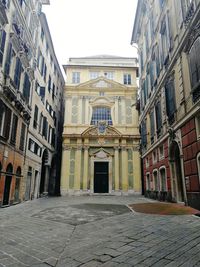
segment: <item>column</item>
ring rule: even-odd
[[[115,190],[118,191],[119,191],[119,147],[115,147]]]
[[[140,155],[137,147],[134,147],[133,150],[133,183],[134,191],[137,192],[141,192],[141,169],[140,171],[141,166],[140,159]]]
[[[124,191],[128,191],[128,158],[126,144],[126,140],[123,140],[122,143],[122,190]]]
[[[81,139],[78,139],[77,142],[77,148],[75,158],[75,176],[74,189],[76,190],[80,190],[81,174],[81,159],[82,147],[82,143]]]
[[[65,146],[63,147],[62,158],[61,175],[61,195],[66,195],[67,192],[69,188],[69,180],[70,164],[70,151],[71,151],[70,147]]]
[[[88,157],[89,155],[88,151],[89,147],[85,146],[84,149],[84,166],[83,181],[83,190],[87,190],[88,178],[88,163],[89,157]]]
[[[115,103],[115,123],[118,124],[119,124],[119,119],[118,116],[119,118],[118,114],[119,110],[118,112],[118,99],[116,96]]]
[[[86,97],[85,111],[85,124],[90,124],[89,119],[89,99],[90,98]]]

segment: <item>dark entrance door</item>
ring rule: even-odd
[[[3,201],[3,205],[8,205],[9,203],[10,188],[11,184],[12,176],[6,176],[5,181],[4,194]]]
[[[94,165],[94,193],[108,193],[108,162],[95,162]]]

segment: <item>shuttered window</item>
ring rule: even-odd
[[[13,113],[12,126],[11,134],[10,143],[14,145],[15,145],[16,141],[17,126],[18,124],[18,117],[14,114]]]
[[[38,121],[38,108],[36,104],[35,106],[34,117],[33,126],[36,130],[37,129]]]
[[[2,65],[3,61],[4,50],[5,46],[6,36],[6,32],[3,30],[1,30],[0,33],[0,65]]]
[[[198,37],[196,41],[194,43],[192,47],[189,52],[189,58],[190,76],[191,83],[193,98],[194,103],[200,99],[200,37]]]
[[[161,105],[160,101],[158,102],[157,102],[155,106],[156,120],[157,138],[158,136],[159,138],[162,132],[162,118],[161,109]]]
[[[154,118],[154,112],[153,110],[150,114],[150,122],[151,136],[151,144],[155,143],[154,142],[155,127]]]
[[[1,101],[0,104],[1,104],[0,113],[0,135],[6,139],[7,140],[9,139],[10,131],[11,121],[11,117],[12,113],[10,109]]]
[[[30,91],[31,85],[28,74],[26,73],[25,72],[24,82],[23,91],[23,95],[27,103],[29,103]]]
[[[26,131],[26,127],[24,123],[22,123],[21,130],[20,140],[20,144],[19,149],[22,151],[24,151],[25,137]]]
[[[175,118],[176,105],[175,98],[175,94],[174,81],[173,79],[169,79],[165,86],[165,91],[166,107],[166,111],[168,118],[169,125],[173,123]]]
[[[142,120],[141,127],[141,137],[142,147],[145,148],[146,148],[147,144],[147,133],[146,124],[146,120],[144,120],[143,122]]]
[[[22,69],[22,65],[20,60],[17,56],[16,61],[15,69],[14,78],[14,82],[17,89],[19,90],[20,85],[20,81]]]
[[[12,45],[10,42],[7,49],[6,61],[5,66],[5,74],[8,75],[10,74],[10,68],[12,56]]]

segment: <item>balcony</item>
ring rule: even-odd
[[[35,76],[34,71],[34,69],[30,67],[29,68],[28,66],[27,71],[31,80],[32,81],[33,81]]]
[[[196,5],[194,1],[192,1],[188,7],[186,11],[184,19],[184,23],[187,25],[190,21],[192,18],[194,14],[196,9]]]
[[[4,0],[0,0],[0,24],[4,25],[7,24],[8,24],[8,20],[6,12],[6,10],[8,7],[8,1]]]
[[[10,37],[12,44],[14,47],[16,51],[16,52],[20,52],[21,51],[21,47],[22,41],[21,39],[16,33],[12,32],[10,33]]]
[[[24,51],[20,51],[19,55],[20,53],[20,58],[21,62],[24,67],[24,68],[28,68],[29,66],[29,61],[27,55]]]
[[[8,97],[9,100],[10,98],[10,101],[15,101],[17,96],[17,91],[15,85],[13,81],[10,77],[6,77],[5,80],[5,84],[3,86],[3,90],[4,94]]]
[[[31,117],[31,110],[27,103],[26,102],[21,92],[19,91],[18,90],[17,95],[15,102],[15,105],[20,112],[21,112],[24,119],[25,119],[28,123]]]

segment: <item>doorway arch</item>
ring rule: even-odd
[[[10,199],[10,191],[12,180],[13,171],[13,167],[11,163],[9,163],[6,170],[5,182],[4,187],[3,203],[3,206],[8,205],[9,205]]]
[[[54,155],[51,162],[50,172],[49,181],[49,188],[48,188],[50,196],[51,195],[55,195],[56,179],[56,155]]]
[[[183,175],[181,161],[181,156],[180,149],[177,142],[175,141],[173,141],[170,146],[169,154],[170,158],[171,170],[172,174],[173,192],[174,197],[177,202],[183,202],[185,199],[184,195],[184,191],[185,187],[183,181]]]
[[[20,185],[21,171],[21,167],[18,167],[16,173],[15,186],[14,201],[15,202],[19,202]]]
[[[41,179],[40,177],[40,195],[47,192],[48,190],[48,183],[47,185],[48,179],[47,181],[49,174],[48,172],[49,168],[48,164],[49,162],[49,154],[46,148],[43,153],[42,160]]]

